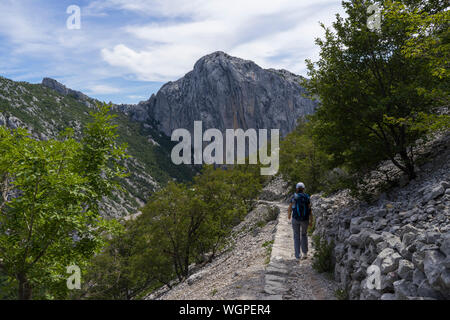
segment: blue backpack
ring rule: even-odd
[[[308,195],[304,193],[295,193],[293,197],[291,202],[293,206],[292,209],[292,216],[297,220],[301,221],[305,221],[309,219],[309,214],[310,210],[309,206],[310,200]]]

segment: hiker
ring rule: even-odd
[[[308,194],[304,193],[305,187],[303,183],[299,182],[296,186],[296,191],[291,199],[290,204],[288,208],[288,217],[290,221],[292,215],[292,223],[294,240],[295,258],[298,260],[303,259],[307,259],[308,245],[307,230],[308,226],[312,226],[312,216],[311,209],[310,198]],[[300,251],[300,246],[303,255],[301,258]]]

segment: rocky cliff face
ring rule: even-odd
[[[282,136],[295,128],[297,119],[302,116],[313,113],[316,107],[316,103],[304,97],[305,90],[299,83],[301,78],[285,70],[263,69],[251,61],[232,57],[222,52],[215,52],[200,59],[195,65],[193,70],[177,81],[165,84],[156,95],[152,95],[150,99],[137,105],[123,105],[118,108],[129,115],[133,120],[147,122],[153,119],[158,123],[158,128],[169,137],[173,130],[179,128],[184,128],[193,133],[193,121],[203,121],[203,129],[216,128],[220,130],[241,128],[245,130],[249,128],[262,129],[279,129]]]
[[[56,80],[51,78],[43,78],[41,85],[50,89],[51,89],[64,96],[70,96],[90,107],[93,106],[92,101],[93,99],[90,98],[81,92],[73,90],[69,88],[68,88]]]
[[[335,278],[348,293],[350,299],[450,299],[450,138],[448,134],[436,140],[427,147],[425,152],[427,163],[421,167],[417,178],[406,186],[400,187],[382,195],[376,203],[370,205],[352,198],[346,190],[329,197],[312,196],[313,212],[317,220],[315,234],[334,242]],[[380,269],[380,288],[373,287],[369,278],[368,267],[374,265]]]

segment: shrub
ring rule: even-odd
[[[343,289],[337,289],[335,292],[335,297],[339,300],[349,300],[348,294],[347,290]]]
[[[334,246],[333,242],[330,243],[326,240],[321,238],[321,237],[317,235],[313,237],[313,245],[315,249],[312,262],[312,267],[320,273],[326,272],[329,273],[333,272],[334,268],[334,262],[333,264],[332,254]]]

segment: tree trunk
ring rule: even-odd
[[[189,250],[187,250],[186,255],[184,259],[184,269],[183,273],[186,278],[189,276]]]
[[[19,300],[31,300],[32,298],[32,289],[26,277],[27,276],[23,274],[19,274],[17,277],[18,283],[19,281],[18,296]]]
[[[401,152],[400,153],[401,158],[405,165],[405,172],[408,176],[409,180],[413,180],[416,176],[416,173],[414,167],[414,160],[410,157],[408,155],[406,150],[405,150]]]

